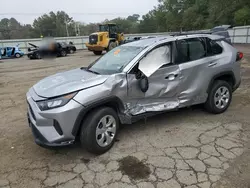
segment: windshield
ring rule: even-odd
[[[140,53],[143,49],[142,47],[128,46],[120,46],[118,47],[117,47],[112,50],[104,55],[88,68],[89,71],[95,72],[99,74],[113,74],[121,72],[124,67]]]
[[[99,25],[99,31],[102,32],[108,32],[109,28],[108,25]]]

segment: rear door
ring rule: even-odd
[[[205,102],[207,97],[207,86],[211,78],[212,71],[211,70],[216,64],[216,59],[214,56],[210,56],[208,53],[206,38],[188,38],[190,39],[178,40],[177,45],[178,57],[176,63],[179,64],[180,69],[181,73],[180,94],[179,93],[180,106],[182,107]]]

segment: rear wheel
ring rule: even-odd
[[[231,102],[232,98],[232,86],[227,82],[222,80],[219,80],[215,81],[209,93],[208,98],[205,104],[205,107],[207,111],[215,114],[219,114],[225,112],[229,106]]]
[[[108,151],[113,145],[115,141],[119,127],[119,122],[118,117],[116,111],[111,108],[107,107],[103,107],[93,111],[88,115],[82,125],[80,135],[80,139],[82,146],[88,150],[89,152],[97,154],[102,154]]]
[[[15,56],[16,58],[20,58],[21,56],[21,54],[20,53],[16,53]]]
[[[110,42],[108,47],[107,51],[109,51],[113,49],[117,46],[117,43],[115,42]]]
[[[101,55],[102,53],[102,51],[94,51],[92,52],[96,55]]]

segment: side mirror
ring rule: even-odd
[[[142,75],[140,79],[139,80],[139,86],[141,90],[143,93],[147,92],[148,88],[149,88],[149,84],[148,79],[147,77],[143,75],[143,77]]]
[[[29,53],[31,50],[29,47],[28,49]]]

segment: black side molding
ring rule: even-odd
[[[231,71],[224,71],[226,72],[222,72],[214,76],[211,80],[208,87],[207,92],[209,91],[212,86],[212,85],[217,78],[225,76],[229,76],[232,77],[233,81],[232,79],[233,83],[232,83],[234,88],[236,80],[233,72]]]

